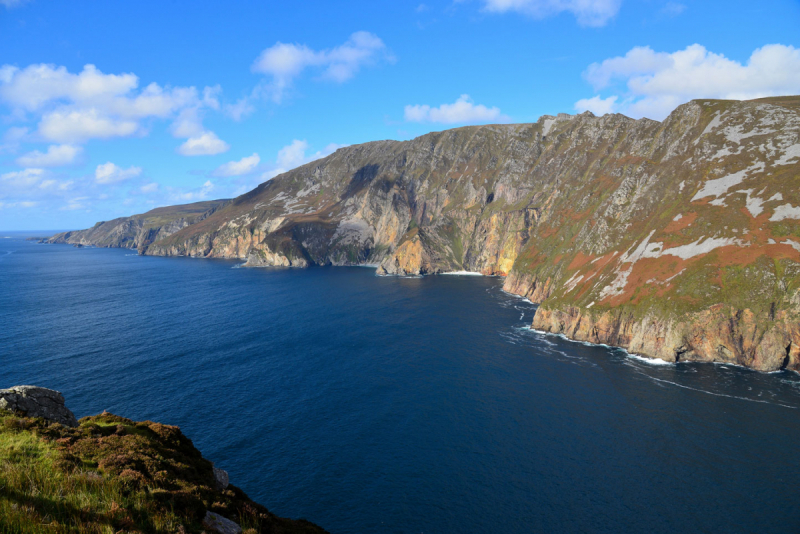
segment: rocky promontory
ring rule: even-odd
[[[738,364],[765,371],[800,368],[800,150],[800,97],[779,97],[748,101],[700,99],[679,106],[662,122],[610,114],[598,118],[592,114],[545,116],[530,124],[472,126],[430,133],[409,141],[379,141],[342,148],[331,155],[271,179],[196,222],[139,247],[144,255],[237,258],[254,267],[379,264],[378,274],[431,274],[462,270],[507,277],[504,288],[540,304],[533,327],[583,340],[622,346],[643,355],[673,361],[712,361]]]
[[[119,218],[109,221],[98,222],[90,229],[60,233],[48,238],[41,238],[40,242],[55,244],[71,244],[77,247],[88,246],[138,249],[168,236],[190,225],[201,221],[228,203],[230,200],[216,200],[190,204],[157,208],[142,214]]]
[[[59,392],[34,386],[18,386],[0,391],[0,478],[3,484],[0,494],[0,531],[21,533],[56,532],[207,533],[231,534],[282,533],[323,534],[324,530],[307,521],[279,518],[248,498],[242,490],[230,484],[226,472],[205,459],[178,427],[148,421],[138,422],[107,413],[76,420]]]

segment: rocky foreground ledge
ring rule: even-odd
[[[227,473],[203,457],[178,427],[148,421],[137,422],[105,412],[78,420],[66,406],[62,395],[57,391],[34,386],[18,386],[0,391],[0,532],[30,533],[46,531],[61,532],[169,533],[326,533],[323,529],[307,521],[281,518],[249,499],[243,491],[229,483]]]

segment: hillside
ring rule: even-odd
[[[204,218],[141,249],[144,254],[240,258],[250,266],[379,264],[380,274],[421,274],[463,270],[506,276],[505,289],[540,303],[532,326],[576,339],[621,346],[640,354],[665,359],[727,362],[764,370],[800,368],[800,96],[749,101],[696,100],[681,106],[662,122],[611,115],[544,116],[533,124],[474,126],[433,133],[405,142],[381,141],[340,149],[334,154],[274,178]]]
[[[205,459],[178,427],[148,421],[137,422],[108,413],[76,420],[63,405],[63,397],[57,392],[30,385],[0,391],[0,533],[182,533],[219,532],[324,534],[324,530],[306,521],[279,518],[248,498],[243,491],[227,482],[227,474]],[[22,395],[33,404],[21,409],[9,410],[4,398]],[[58,415],[37,409],[44,397],[53,398]]]

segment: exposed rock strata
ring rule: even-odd
[[[254,266],[352,265],[378,262],[380,274],[428,274],[460,270],[507,276],[504,289],[543,304],[535,319],[536,326],[574,337],[625,346],[644,355],[672,360],[732,361],[758,369],[796,368],[796,332],[800,267],[800,96],[747,101],[696,100],[681,106],[662,122],[611,115],[544,116],[534,124],[473,126],[428,134],[407,142],[382,141],[349,147],[272,179],[201,220],[150,244],[145,253],[156,255],[239,258]]]
[[[621,309],[613,309],[597,314],[574,307],[558,311],[540,307],[534,317],[533,328],[552,333],[559,333],[576,340],[622,347],[634,353],[641,354],[671,362],[688,361],[730,363],[764,371],[772,371],[784,369],[800,371],[800,322],[797,317],[782,311],[773,321],[768,317],[759,317],[751,309],[742,310],[720,305],[679,319],[667,319],[654,315],[637,318],[635,314]]]

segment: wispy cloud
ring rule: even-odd
[[[185,156],[191,156],[214,155],[226,152],[231,146],[220,139],[213,132],[207,131],[193,137],[191,137],[178,148],[178,152]]]
[[[260,162],[260,156],[256,153],[254,153],[250,156],[244,157],[237,161],[232,161],[224,164],[217,168],[212,174],[215,176],[228,177],[245,175],[254,172]]]
[[[677,16],[681,14],[686,10],[687,6],[683,4],[676,2],[667,2],[665,6],[662,8],[661,12],[668,16],[673,17]]]
[[[507,122],[511,120],[496,107],[489,107],[479,104],[475,104],[467,94],[462,94],[453,104],[442,104],[436,108],[428,105],[407,105],[404,109],[404,119],[409,122],[425,122],[447,124],[468,124],[494,122]]]
[[[305,45],[297,44],[278,43],[264,50],[254,62],[251,68],[253,72],[267,75],[270,79],[262,86],[262,91],[275,102],[281,102],[296,78],[309,68],[314,68],[321,72],[321,78],[341,83],[351,79],[363,67],[373,65],[381,61],[392,61],[393,59],[382,40],[374,34],[364,31],[360,31],[352,34],[346,42],[331,49],[315,50]]]
[[[84,149],[80,146],[65,144],[61,145],[50,145],[44,153],[37,150],[27,153],[17,158],[16,163],[23,167],[53,167],[69,165],[75,163],[82,153]]]
[[[132,166],[126,169],[123,169],[111,162],[106,162],[108,163],[98,165],[95,171],[95,181],[99,184],[110,184],[117,183],[139,176],[143,170],[139,167]]]
[[[618,12],[621,5],[621,0],[482,0],[486,11],[499,13],[516,12],[538,19],[546,18],[564,12],[574,15],[579,25],[593,27],[605,26]]]

